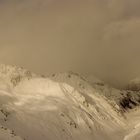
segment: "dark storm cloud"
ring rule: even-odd
[[[72,70],[85,74],[94,74],[111,83],[116,84],[124,84],[127,80],[140,75],[139,57],[140,47],[140,43],[139,39],[140,33],[140,2],[136,0],[70,0],[7,0],[3,1],[1,0],[0,3],[0,59],[1,63],[21,65],[36,72],[45,73],[47,74],[52,72]]]

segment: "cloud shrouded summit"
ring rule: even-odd
[[[3,63],[19,65],[26,67],[34,71],[47,74],[52,72],[72,70],[80,73],[96,75],[102,79],[114,84],[118,83],[123,84],[128,80],[135,77],[140,76],[139,56],[140,46],[139,36],[140,34],[140,2],[136,0],[70,0],[72,1],[64,0],[13,0],[14,1],[6,0],[0,0],[0,62]]]

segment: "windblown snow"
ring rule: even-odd
[[[0,140],[79,140],[77,139],[86,140],[140,140],[140,112],[139,107],[140,99],[140,95],[139,91],[122,90],[122,91],[113,88],[101,81],[97,79],[92,82],[91,80],[84,78],[79,75],[72,72],[54,74],[51,76],[46,78],[39,75],[34,74],[27,70],[13,66],[0,65]]]

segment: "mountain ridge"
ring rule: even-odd
[[[88,80],[84,77],[76,73],[70,72],[54,74],[50,76],[46,77],[42,77],[41,75],[37,75],[24,69],[13,66],[0,65],[0,125],[10,131],[14,132],[14,134],[19,136],[19,138],[29,140],[45,140],[43,139],[52,140],[75,140],[79,139],[83,140],[87,139],[88,140],[96,139],[105,140],[127,140],[132,140],[128,138],[132,137],[126,133],[130,130],[128,120],[130,121],[127,117],[132,110],[138,108],[139,104],[139,92],[135,92],[135,97],[133,91],[129,91],[119,90],[111,87],[103,82],[98,80],[93,83]],[[12,136],[11,137],[9,138],[5,137],[6,140],[11,140],[10,138],[14,140],[19,140]],[[0,139],[4,139],[2,134],[0,132]],[[133,126],[136,124],[130,124]],[[132,132],[133,135],[133,129]]]

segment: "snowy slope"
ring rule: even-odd
[[[86,90],[90,90],[93,94],[97,93],[99,95],[103,97],[101,98],[106,98],[106,99],[111,105],[115,109],[119,111],[123,111],[124,108],[121,103],[122,103],[126,100],[129,99],[133,101],[134,101],[134,103],[138,105],[140,102],[140,94],[137,90],[137,92],[128,90],[119,90],[112,87],[107,84],[106,84],[102,81],[96,78],[92,77],[87,79],[84,77],[83,77],[76,73],[70,72],[66,72],[68,73],[64,73],[54,74],[50,77],[49,78],[57,82],[67,83],[67,84],[72,86],[73,87],[81,93],[82,93],[87,96],[88,91]],[[130,106],[132,107],[136,105],[131,105],[131,101],[130,103]]]
[[[119,90],[112,88],[107,85],[103,84],[92,84],[87,80],[79,75],[71,72],[67,73],[54,74],[47,78],[43,78],[23,69],[15,67],[2,65],[0,68],[0,125],[2,126],[0,130],[0,140],[75,140],[79,139],[84,140],[131,140],[133,133],[133,132],[138,134],[139,126],[137,126],[135,132],[133,129],[137,123],[132,123],[130,119],[126,117],[129,115],[133,115],[135,113],[122,112],[122,107],[119,103],[124,97]],[[129,136],[128,132],[132,132],[131,136]],[[107,94],[109,90],[111,92]],[[114,99],[117,97],[117,101]],[[128,91],[123,91],[124,93]]]
[[[117,114],[112,108],[106,101],[106,100],[97,95],[92,95],[89,90],[89,101],[86,101],[85,97],[77,91],[72,87],[64,83],[58,83],[48,79],[36,78],[32,78],[34,79],[22,81],[19,85],[14,88],[12,92],[12,100],[6,98],[4,99],[9,100],[5,107],[10,114],[8,116],[6,122],[2,122],[3,125],[14,131],[22,137],[27,139],[42,140],[45,138],[52,140],[56,139],[75,139],[73,140],[80,139],[89,139],[89,140],[94,138],[98,139],[104,137],[112,139],[108,134],[113,133],[111,129],[114,125],[114,129],[118,130],[123,124],[121,121],[122,118],[116,118]],[[97,133],[101,133],[102,131],[103,135],[101,136]],[[11,95],[8,95],[10,99]],[[106,129],[108,131],[105,133]],[[94,98],[94,101],[91,99]],[[110,109],[110,112],[107,110]]]
[[[3,140],[24,140],[22,139],[18,136],[17,137],[13,130],[12,131],[7,129],[6,127],[0,126],[0,139]]]

